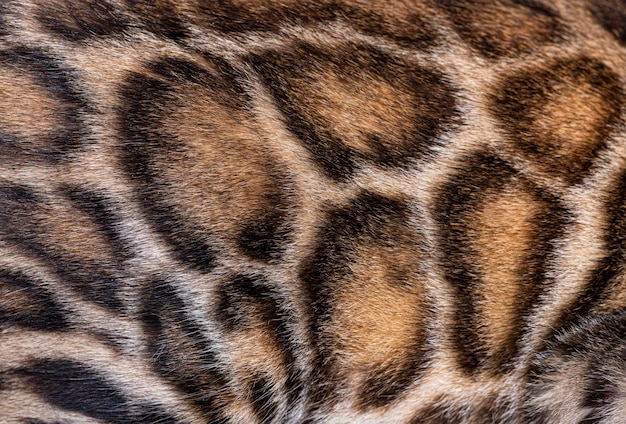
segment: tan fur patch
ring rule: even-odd
[[[406,106],[411,104],[412,98],[410,94],[397,89],[390,84],[373,75],[339,75],[335,72],[329,71],[312,85],[306,86],[304,94],[310,103],[313,110],[329,123],[331,132],[349,146],[365,154],[371,154],[373,149],[393,149],[394,144],[403,142],[401,137],[399,141],[397,136],[404,137],[412,128],[411,120],[414,110]],[[376,144],[372,145],[371,137],[376,136]]]
[[[543,148],[549,151],[563,163],[564,168],[570,163],[578,163],[581,158],[588,157],[597,147],[602,140],[598,135],[598,128],[603,126],[607,115],[611,113],[601,94],[594,90],[593,86],[584,82],[580,84],[563,82],[554,87],[549,101],[538,111],[535,123],[538,132],[545,136],[544,140],[549,140],[550,145]]]
[[[338,289],[333,312],[333,322],[331,330],[339,345],[341,374],[345,374],[348,370],[367,370],[369,366],[374,368],[392,363],[399,357],[407,357],[415,346],[416,339],[423,330],[424,320],[426,315],[422,283],[416,269],[415,253],[407,237],[397,245],[386,248],[367,244],[360,247],[351,268],[354,276],[342,282],[342,286]]]
[[[63,109],[59,101],[52,94],[36,83],[32,77],[15,71],[7,67],[0,67],[0,130],[14,136],[19,139],[21,143],[42,148],[48,145],[48,140],[62,123],[58,116]]]
[[[526,263],[532,247],[534,227],[533,220],[537,212],[533,198],[525,191],[517,189],[504,192],[498,195],[488,197],[477,214],[475,247],[478,253],[483,282],[480,288],[481,301],[479,305],[485,336],[489,341],[490,351],[492,355],[497,353],[502,341],[510,337],[511,328],[518,321],[518,297],[523,296],[524,280],[527,276]]]

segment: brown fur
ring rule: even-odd
[[[626,128],[624,121],[626,74],[626,5],[623,0],[536,0],[286,1],[0,0],[0,422],[25,424],[92,423],[620,423],[626,413],[626,274]]]

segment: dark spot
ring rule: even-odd
[[[53,331],[67,329],[68,323],[65,310],[54,298],[51,293],[42,282],[32,279],[22,273],[0,270],[0,324],[5,325],[18,325],[40,330],[48,330]]]
[[[20,423],[25,424],[68,424],[67,420],[66,422],[60,421],[48,421],[40,419],[34,418],[27,418],[21,420]]]
[[[70,41],[79,41],[93,37],[98,37],[114,35],[123,31],[128,28],[128,22],[108,1],[95,1],[91,0],[80,2],[61,0],[53,3],[45,3],[39,4],[37,17],[46,29],[55,33]]]
[[[277,405],[270,381],[265,378],[259,378],[252,383],[251,390],[251,400],[255,413],[258,418],[260,423],[269,423],[274,422],[277,414]]]
[[[328,176],[340,181],[347,179],[362,162],[370,162],[380,166],[409,166],[429,152],[439,136],[456,123],[459,115],[455,102],[455,91],[445,77],[436,70],[415,65],[371,47],[347,45],[327,51],[309,44],[297,44],[288,52],[268,52],[260,56],[252,55],[250,61],[272,93],[280,110],[285,116],[288,127],[301,141]]]
[[[461,408],[454,402],[448,401],[444,398],[440,398],[431,404],[420,409],[418,414],[413,417],[407,424],[454,424],[466,422],[468,411],[469,413],[469,408]]]
[[[12,202],[17,202],[21,203],[26,207],[31,207],[36,205],[39,200],[39,198],[33,189],[25,186],[13,185],[0,186],[0,212],[5,214],[11,211]]]
[[[587,424],[602,422],[601,415],[601,411],[608,410],[617,399],[619,395],[619,391],[616,383],[609,378],[610,373],[615,370],[605,369],[597,363],[591,366],[587,375],[587,381],[583,391],[583,395],[582,406],[589,409],[590,411],[584,421]]]
[[[118,258],[130,258],[130,253],[122,238],[118,228],[121,222],[120,217],[115,213],[113,204],[102,193],[73,186],[65,186],[65,192],[68,197],[76,206],[80,210],[89,216],[97,224],[99,232],[108,240]]]
[[[217,314],[218,319],[224,324],[226,330],[230,332],[239,329],[245,330],[253,326],[252,322],[256,317],[260,321],[276,327],[279,323],[289,317],[279,316],[277,301],[280,295],[275,290],[268,286],[266,279],[258,276],[254,277],[243,275],[236,275],[228,285],[224,286]],[[284,328],[286,322],[279,326]]]
[[[588,2],[588,7],[597,21],[601,25],[615,37],[621,44],[626,44],[626,1],[622,0],[593,0]]]
[[[273,196],[275,199],[268,199],[269,203],[265,214],[257,218],[244,227],[238,239],[239,246],[249,257],[269,262],[275,258],[279,258],[283,252],[285,247],[285,242],[288,238],[288,234],[284,233],[281,234],[281,225],[284,221],[284,217],[280,210],[283,207],[284,201],[280,196]]]
[[[185,39],[189,35],[189,31],[180,11],[175,2],[167,0],[157,2],[149,0],[124,0],[128,6],[136,15],[141,25],[154,34],[176,41],[180,41]]]
[[[366,409],[384,407],[398,398],[414,383],[419,372],[423,368],[423,364],[416,364],[417,370],[411,370],[408,364],[391,364],[393,365],[381,366],[379,365],[371,369],[359,388],[359,396],[360,406]],[[419,352],[422,356],[424,352]]]
[[[513,56],[536,49],[543,44],[557,42],[565,35],[565,29],[555,9],[537,0],[501,0],[497,1],[481,0],[477,1],[455,0],[436,0],[435,5],[446,13],[454,28],[462,38],[481,54],[487,58],[494,59],[503,56]]]
[[[28,387],[50,404],[61,409],[82,414],[89,417],[107,422],[126,423],[149,423],[160,422],[173,424],[177,422],[174,418],[157,407],[135,400],[131,403],[129,399],[116,388],[114,384],[98,373],[79,363],[66,360],[50,360],[37,362],[29,366],[18,370],[17,374],[28,381]]]

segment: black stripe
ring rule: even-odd
[[[212,346],[194,320],[185,312],[188,308],[178,296],[170,283],[163,281],[153,281],[144,289],[141,316],[148,339],[149,350],[154,361],[154,367],[163,377],[186,395],[205,416],[208,423],[227,424],[229,420],[224,416],[219,394],[228,388],[227,378],[217,369],[219,365]]]
[[[68,327],[67,313],[61,305],[53,297],[49,290],[40,282],[20,273],[6,270],[0,270],[0,291],[3,297],[10,299],[10,292],[18,292],[20,299],[27,297],[27,301],[21,300],[14,308],[1,302],[5,307],[0,307],[0,325],[18,325],[40,330],[61,330]]]
[[[29,366],[18,370],[16,374],[27,380],[29,388],[46,401],[58,408],[82,414],[95,419],[123,424],[128,423],[156,423],[173,424],[177,422],[173,417],[155,406],[144,403],[136,399],[130,400],[107,379],[95,371],[82,364],[66,360],[50,360],[37,362]]]
[[[5,14],[7,13],[6,7],[6,3],[0,3],[0,36],[4,36],[8,34],[9,33],[6,25],[7,21]]]
[[[111,245],[117,259],[127,259],[131,256],[128,248],[122,239],[120,232],[118,228],[121,222],[120,218],[114,211],[111,201],[105,197],[102,193],[95,191],[67,185],[64,189],[65,193],[74,204],[83,212],[90,216],[99,228],[99,232],[104,235]]]
[[[251,386],[251,401],[256,415],[261,423],[272,423],[276,418],[278,405],[275,398],[271,383],[268,379],[261,377],[254,381]]]
[[[291,323],[295,320],[292,311],[290,311],[286,301],[276,289],[271,287],[266,279],[262,276],[242,275],[236,275],[223,287],[217,313],[217,319],[223,324],[226,331],[231,332],[239,329],[244,330],[252,326],[251,320],[257,320],[266,324],[280,346],[284,363],[288,371],[288,377],[284,388],[291,402],[295,402],[300,395],[303,387],[303,383],[296,367],[297,350],[292,341],[294,337],[289,329]]]
[[[102,0],[79,2],[69,0],[57,1],[51,4],[43,3],[38,4],[36,16],[39,21],[49,31],[71,41],[79,41],[94,37],[100,37],[118,34],[129,27],[129,22],[108,2]]]
[[[26,424],[68,424],[67,420],[66,422],[58,421],[48,421],[36,418],[28,418],[26,419],[22,419],[19,423]]]
[[[132,11],[136,13],[138,19],[142,26],[155,34],[181,43],[185,38],[189,36],[189,30],[179,10],[175,5],[177,1],[163,1],[155,2],[151,0],[125,0],[125,2]]]

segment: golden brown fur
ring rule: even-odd
[[[626,414],[626,128],[624,121],[626,74],[626,3],[622,0],[534,0],[294,1],[0,0],[0,422],[25,424],[94,423],[620,423]]]

